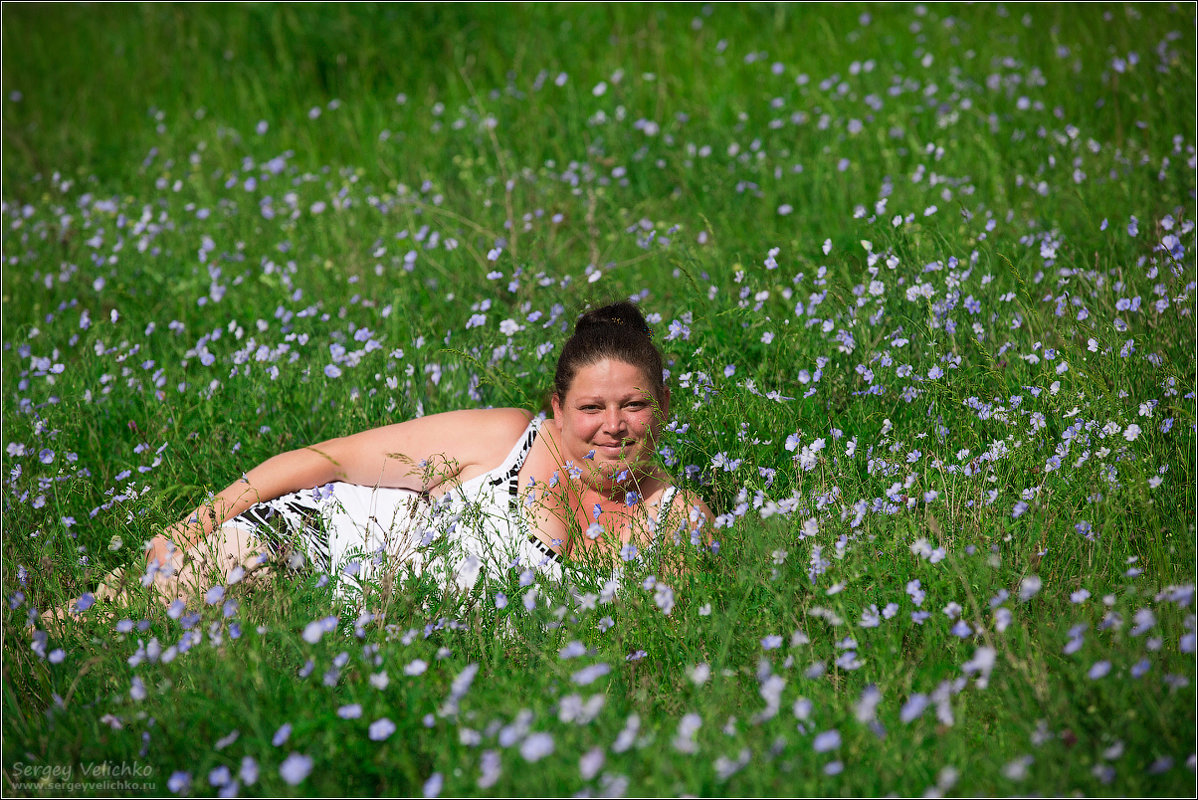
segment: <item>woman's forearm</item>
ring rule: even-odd
[[[166,531],[165,536],[182,549],[188,549],[226,522],[256,504],[273,499],[290,492],[322,485],[337,479],[341,473],[332,459],[317,446],[283,453],[271,458],[247,472],[243,477],[208,500]]]

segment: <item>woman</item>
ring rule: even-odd
[[[654,462],[656,440],[670,407],[661,358],[639,309],[624,301],[588,312],[580,318],[557,363],[552,398],[553,419],[544,420],[520,409],[463,410],[427,416],[280,454],[262,463],[150,543],[143,585],[153,583],[169,599],[198,595],[219,578],[230,584],[283,561],[338,574],[340,590],[364,588],[395,572],[429,573],[467,590],[482,572],[527,567],[560,578],[564,561],[591,555],[611,565],[629,544],[644,550],[670,520],[671,531],[696,542],[707,537],[712,513],[700,497],[678,489]]]

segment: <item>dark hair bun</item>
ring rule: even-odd
[[[629,328],[650,337],[651,331],[644,317],[635,305],[627,301],[623,301],[604,306],[584,313],[576,322],[575,329],[576,334],[593,327],[615,325]]]
[[[573,335],[566,342],[559,357],[554,378],[554,392],[560,399],[566,396],[579,369],[609,358],[618,360],[635,366],[642,371],[654,395],[659,399],[665,398],[662,358],[651,338],[651,332],[642,313],[632,302],[622,301],[586,312],[576,322]]]

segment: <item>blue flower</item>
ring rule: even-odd
[[[279,773],[285,782],[293,786],[297,785],[307,778],[313,767],[313,759],[308,756],[293,752],[283,761],[279,768]]]
[[[278,747],[287,741],[291,734],[292,728],[291,723],[285,723],[279,727],[272,738],[272,745]]]

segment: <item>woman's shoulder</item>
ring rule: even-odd
[[[525,430],[534,415],[526,409],[514,408],[488,408],[486,409],[466,409],[442,412],[421,417],[425,425],[441,428],[451,428],[459,431],[485,435],[493,433],[497,436],[506,436],[510,431],[511,437],[516,437]]]
[[[525,428],[534,416],[532,412],[526,409],[510,407],[502,408],[466,409],[455,411],[443,412],[441,416],[449,417],[451,416],[460,418],[464,420],[471,419],[481,424],[492,424],[498,426],[504,426]]]

